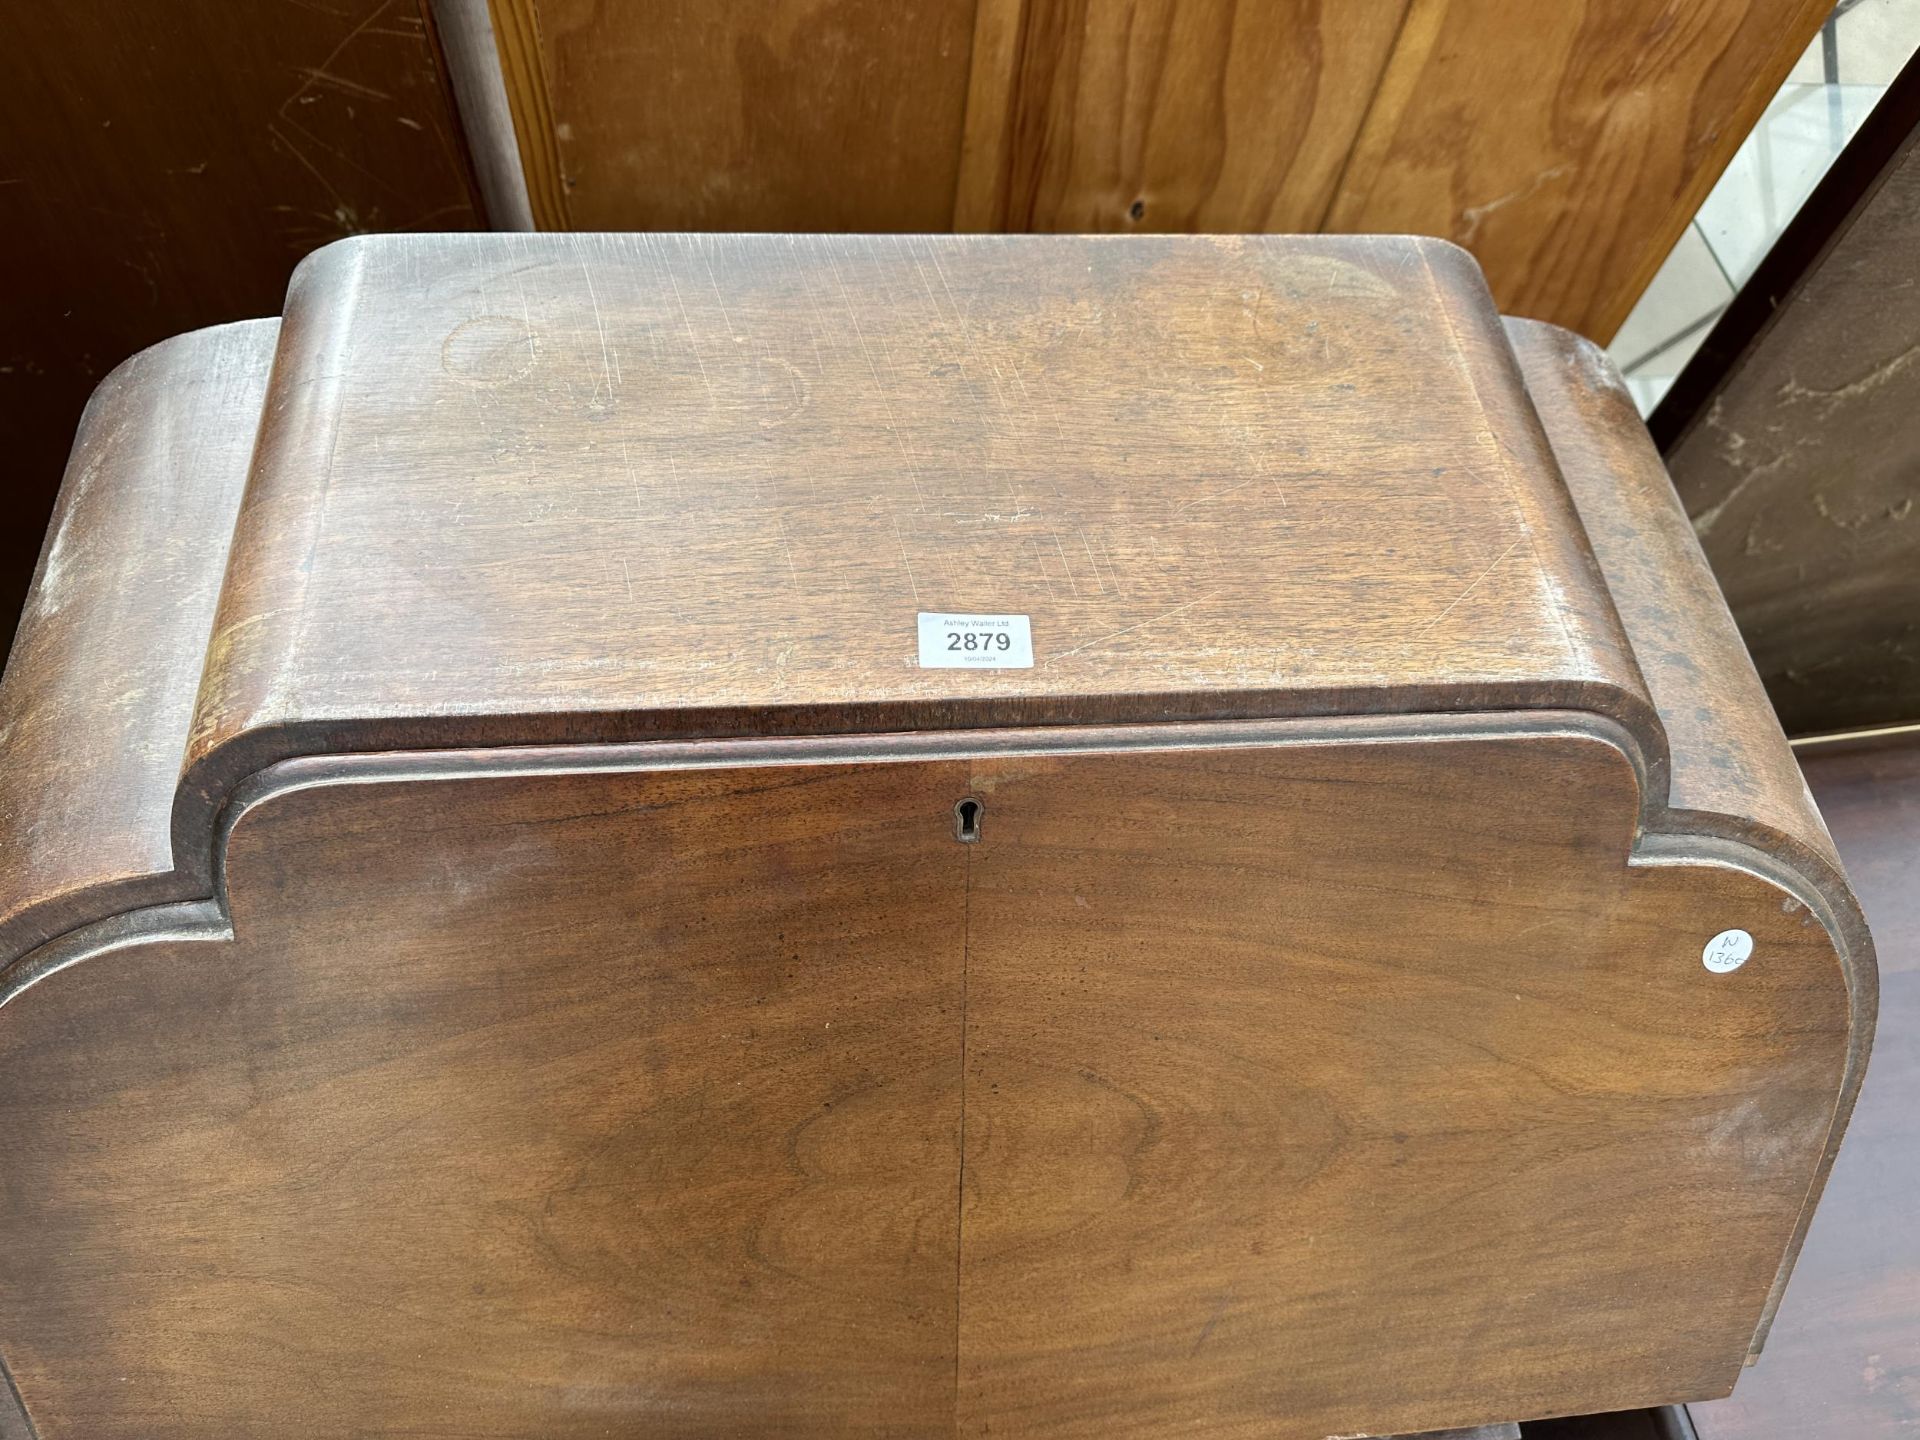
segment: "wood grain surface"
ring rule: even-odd
[[[1007,737],[970,757],[964,736],[884,764],[782,741],[626,749],[572,774],[552,751],[291,762],[243,801],[226,847],[226,910],[199,940],[131,937],[12,991],[0,1032],[6,1230],[36,1241],[0,1247],[0,1334],[41,1439],[258,1435],[297,1409],[306,1435],[599,1436],[610,1427],[654,1434],[1209,1434],[1314,1439],[1724,1391],[1736,1375],[1831,1120],[1850,1031],[1832,940],[1795,898],[1737,866],[1629,866],[1639,781],[1614,742],[1542,719],[1344,738],[1336,722]],[[1736,922],[1756,935],[1758,959],[1726,977],[1698,964],[1704,927]],[[965,794],[986,806],[978,844],[955,844],[950,806]]]
[[[610,7],[593,0],[492,0],[538,218],[546,228],[677,230],[917,231],[950,229],[966,104],[972,0],[933,0],[907,7],[880,0],[836,0],[798,5],[776,0],[658,0]]]
[[[783,6],[768,0],[655,0],[613,7],[582,0],[493,0],[529,172],[545,173],[548,228],[1147,231],[1427,233],[1463,243],[1484,263],[1502,308],[1610,338],[1830,9],[1828,0],[1580,0],[1547,6],[1532,0],[1181,0],[943,0],[907,9],[858,0]]]
[[[1525,376],[1665,728],[1673,767],[1666,779],[1666,812],[1649,826],[1691,837],[1717,836],[1787,858],[1799,872],[1822,876],[1825,893],[1847,895],[1839,855],[1804,783],[1709,566],[1623,381],[1604,351],[1573,333],[1529,321],[1506,322]],[[1847,899],[1832,917],[1856,959],[1856,1022],[1862,1030],[1856,1062],[1863,1061],[1877,1003],[1873,943],[1859,907]],[[1802,1236],[1844,1133],[1844,1122],[1831,1132],[1826,1160],[1801,1219]],[[1782,1268],[1754,1345],[1760,1349],[1790,1272]]]
[[[1609,340],[1832,7],[1826,0],[1724,0],[1680,6],[1657,0],[1542,5],[1522,0],[1414,0],[1325,224],[1333,230],[1434,233],[1470,248],[1484,266],[1502,310],[1567,326],[1603,342]]]
[[[1695,904],[1765,925],[1771,945],[1824,965],[1829,943],[1804,913],[1725,874],[1620,870],[1600,861],[1630,838],[1597,818],[1631,803],[1632,775],[1605,746],[1512,743],[1472,758],[1377,748],[1353,768],[1341,754],[1220,759],[1201,777],[1175,756],[1118,763],[1013,760],[974,770],[991,826],[971,861],[960,1404],[982,1433],[1166,1434],[1209,1414],[1203,1433],[1263,1436],[1393,1433],[1661,1398],[1618,1383],[1629,1372],[1681,1395],[1732,1384],[1767,1277],[1724,1255],[1671,1286],[1675,1256],[1758,1220],[1762,1183],[1707,1178],[1740,1151],[1740,1170],[1802,1123],[1771,1112],[1710,1052],[1777,1025],[1708,986],[1681,917]],[[1816,1100],[1794,1148],[1818,1149],[1830,1111]],[[1846,1028],[1844,1012],[1817,1001],[1793,1023]],[[1723,1324],[1725,1350],[1703,1367],[1704,1329]],[[1726,1089],[1711,1102],[1691,1087],[1723,1065]],[[1802,1071],[1811,1097],[1838,1072]],[[1765,1224],[1798,1218],[1799,1190]]]
[[[1811,746],[1800,751],[1808,783],[1826,816],[1876,936],[1881,960],[1881,1016],[1873,1059],[1848,1136],[1781,1307],[1766,1352],[1728,1400],[1689,1407],[1700,1440],[1895,1440],[1920,1431],[1920,1235],[1913,1223],[1913,1198],[1920,1181],[1920,1129],[1913,1100],[1920,1083],[1920,888],[1913,883],[1920,840],[1920,738],[1907,734]]]
[[[1404,239],[480,236],[365,239],[322,252],[297,280],[220,613],[187,768],[197,794],[312,742],[350,747],[350,717],[379,714],[381,746],[1341,713],[1572,706],[1632,720],[1656,764],[1665,747],[1622,632],[1471,260],[1453,248]],[[919,669],[913,620],[918,611],[1031,614],[1037,661],[1030,672]]]
[[[596,1436],[638,1425],[646,1434],[930,1434],[951,1419],[959,1001],[965,858],[945,816],[965,776],[925,765],[815,772],[728,771],[561,782],[475,781],[423,809],[419,786],[338,788],[296,795],[267,828],[243,821],[227,869],[235,943],[163,943],[69,971],[75,1007],[8,1004],[0,1045],[10,1059],[9,1188],[31,1171],[65,1177],[32,1207],[52,1228],[4,1250],[7,1358],[42,1439],[280,1434],[296,1413],[302,1435]],[[87,1045],[32,1043],[38,1021],[118,1035],[119,1079],[93,1088]],[[83,1119],[85,1089],[132,1105],[124,1149],[105,1110]]]
[[[1913,256],[1920,242],[1920,132],[1909,129],[1851,218],[1808,270],[1792,282],[1773,317],[1670,451],[1669,464],[1774,701],[1790,730],[1805,734],[1920,720],[1920,480],[1916,480],[1914,417],[1920,396],[1920,299],[1912,282]],[[1920,69],[1904,78],[1910,115],[1920,103]]]
[[[1098,0],[982,0],[978,7],[971,96],[955,226],[960,229],[1071,232],[1151,231],[1311,232],[1319,229],[1407,7],[1407,0],[1366,0],[1329,9],[1315,0],[1256,5],[1220,0],[1115,5]]]
[[[0,518],[0,651],[4,649],[29,582],[76,426],[89,394],[115,366],[142,348],[197,327],[278,314],[291,270],[307,252],[343,235],[372,230],[460,230],[483,221],[422,0],[268,0],[239,7],[220,0],[130,4],[115,0],[0,6],[0,266],[10,278],[0,289],[0,443],[8,458],[8,486]]]

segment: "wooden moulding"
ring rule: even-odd
[[[0,1151],[0,1352],[40,1437],[263,1434],[297,1411],[315,1435],[435,1428],[476,1435],[978,1433],[1394,1434],[1723,1395],[1760,1341],[1856,1092],[1874,1018],[1874,959],[1855,903],[1652,449],[1599,351],[1551,327],[1501,323],[1471,262],[1449,245],[1403,240],[629,236],[365,238],[320,251],[297,275],[283,320],[181,338],[116,372],[90,411],[0,702]],[[920,669],[917,611],[1030,615],[1032,669]],[[1726,927],[1751,932],[1755,959],[1712,975],[1701,947]],[[954,803],[983,805],[978,843],[955,844]]]

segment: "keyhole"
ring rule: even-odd
[[[977,843],[980,838],[980,825],[983,807],[980,801],[971,797],[962,799],[955,804],[954,809],[956,838],[962,843]]]

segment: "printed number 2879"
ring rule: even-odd
[[[1010,635],[1005,631],[966,631],[948,633],[946,649],[951,652],[1009,651],[1012,647]]]

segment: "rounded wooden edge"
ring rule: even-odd
[[[1672,484],[1616,368],[1601,347],[1573,332],[1544,322],[1509,318],[1504,324],[1520,370],[1671,743],[1671,768],[1660,803],[1645,816],[1649,854],[1676,845],[1703,856],[1722,855],[1781,884],[1788,876],[1834,940],[1848,988],[1850,1015],[1849,1056],[1834,1121],[1796,1230],[1750,1347],[1757,1354],[1766,1336],[1859,1092],[1877,1015],[1878,971],[1871,937],[1833,845]]]
[[[1847,991],[1849,1019],[1848,1048],[1833,1119],[1790,1242],[1749,1345],[1748,1364],[1762,1351],[1854,1110],[1863,1083],[1877,1023],[1880,969],[1860,903],[1837,865],[1795,837],[1724,816],[1697,812],[1670,812],[1664,818],[1674,828],[1647,832],[1636,847],[1644,863],[1719,863],[1750,871],[1794,896],[1816,916],[1831,939]]]
[[[928,733],[987,736],[1066,732],[1115,736],[1161,725],[1362,725],[1378,720],[1427,725],[1438,735],[1454,724],[1534,715],[1575,716],[1615,729],[1642,778],[1643,816],[1664,810],[1671,764],[1665,727],[1645,691],[1597,678],[1553,684],[1530,680],[1397,688],[1355,686],[1317,690],[1182,691],[1128,695],[1122,715],[1105,696],[1020,696],[993,703],[970,698],[942,704],[915,700],[764,709],[564,711],[396,716],[249,723],[220,736],[200,731],[189,746],[170,823],[176,870],[192,874],[205,894],[204,861],[221,812],[249,778],[288,760],[373,753],[749,742],[758,738],[865,745],[884,752],[905,738]],[[1049,717],[1036,725],[1036,709]]]
[[[0,732],[8,736],[0,798],[0,890],[0,960],[106,914],[166,898],[178,887],[165,823],[176,795],[181,754],[195,704],[208,632],[218,598],[280,321],[269,318],[208,327],[162,340],[119,363],[95,388],[81,419],[0,691]]]

